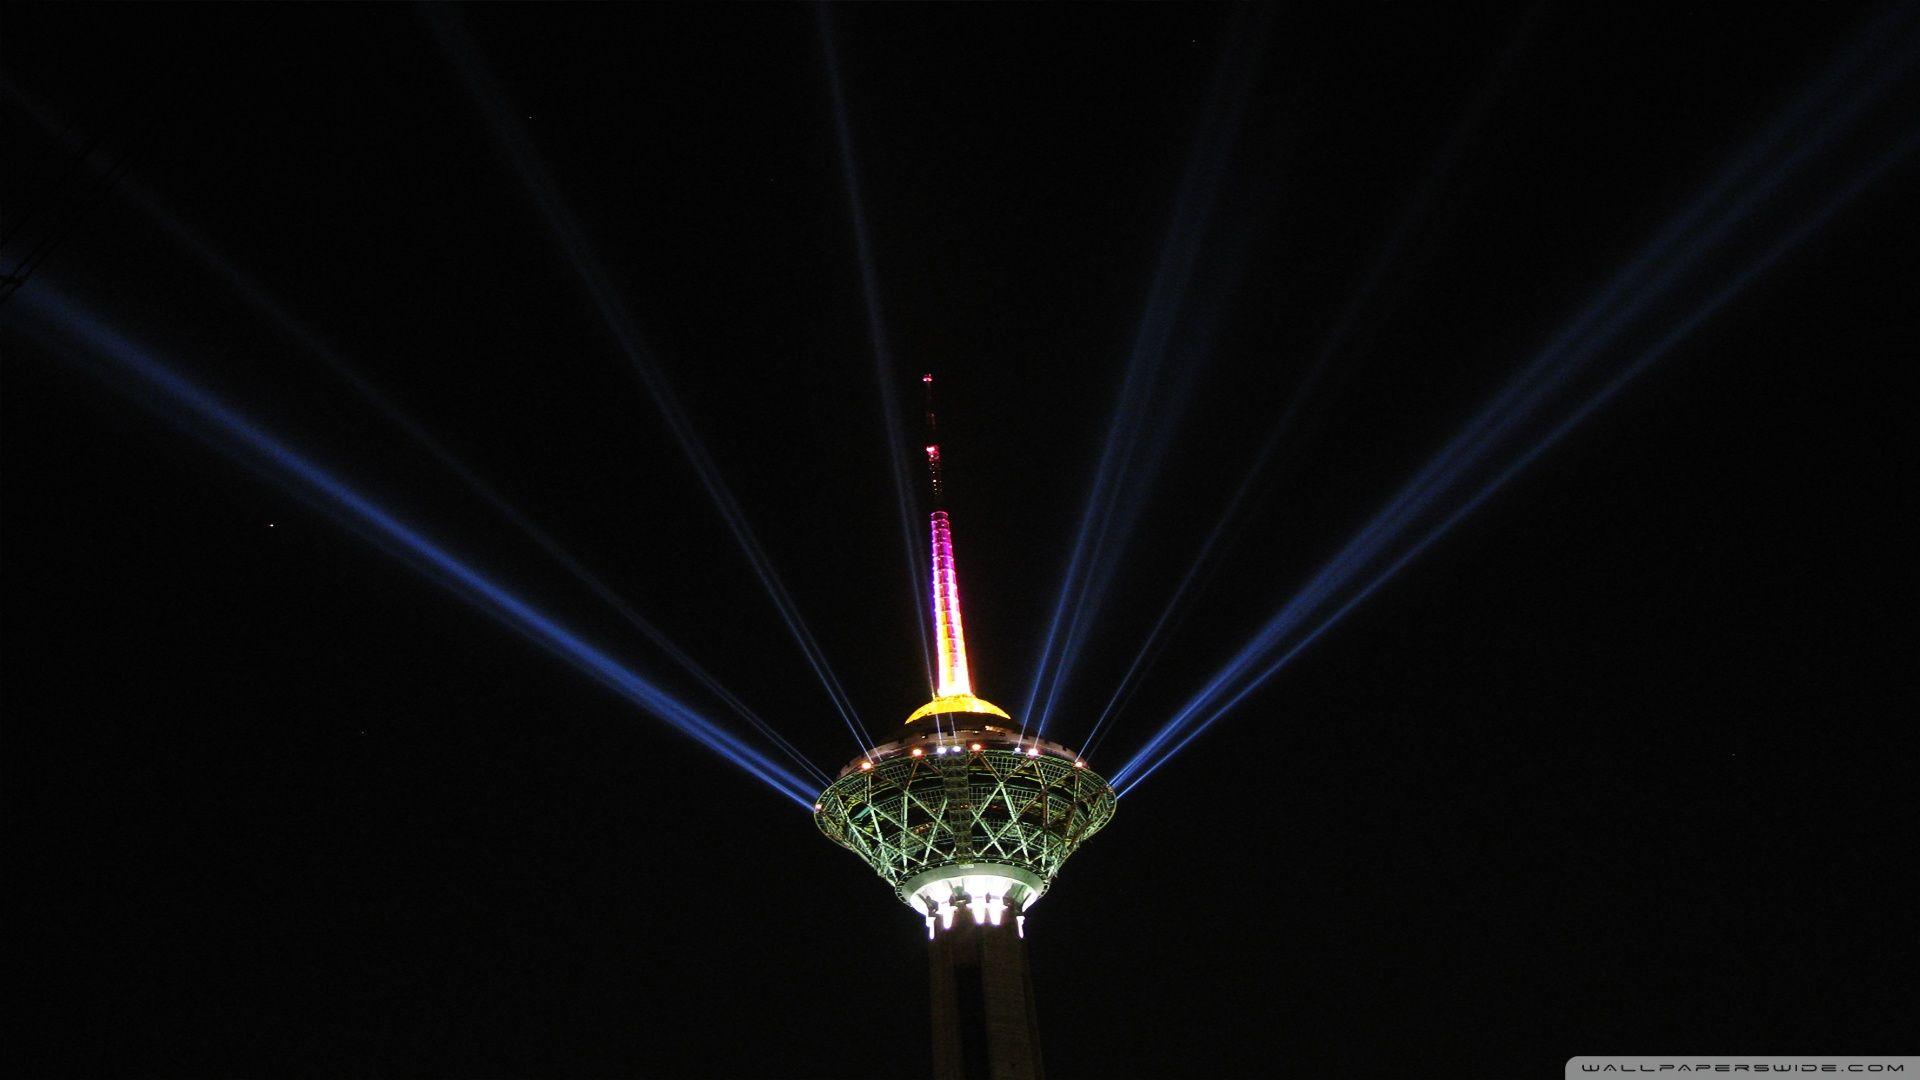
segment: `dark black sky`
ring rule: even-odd
[[[10,6],[0,26],[6,97],[4,223],[63,229],[67,238],[4,312],[5,789],[16,996],[4,1052],[18,1074],[900,1076],[927,1063],[921,927],[878,880],[787,801],[468,608],[267,478],[168,423],[95,359],[38,346],[18,329],[35,288],[58,288],[704,711],[726,715],[134,201],[147,192],[831,770],[854,748],[420,12],[403,6]],[[1913,815],[1915,423],[1915,195],[1911,161],[1889,172],[1123,803],[1029,923],[1048,1064],[1058,1076],[1551,1075],[1575,1052],[1895,1053],[1913,1047]],[[1054,731],[1076,742],[1381,251],[1400,241],[1344,346],[1314,386],[1229,554],[1093,764],[1113,769],[1751,135],[1882,10],[1369,4],[1253,12],[1214,6],[870,6],[834,16],[903,409],[923,368],[944,374],[952,498],[978,689],[1012,708],[1023,696],[1190,151],[1229,40],[1253,41],[1259,62],[1168,362],[1195,390],[1153,411],[1174,433]],[[539,154],[869,726],[887,728],[925,696],[821,45],[808,7],[497,6],[459,10],[522,133]],[[1801,218],[1915,125],[1911,68],[1719,251],[1725,267]],[[1656,309],[1643,336],[1685,317],[1699,286]],[[103,199],[97,165],[130,156],[126,180]]]

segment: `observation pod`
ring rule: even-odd
[[[1110,785],[1059,743],[1019,735],[998,709],[969,695],[965,702],[935,698],[886,743],[848,764],[821,796],[814,816],[822,833],[862,857],[927,924],[935,1078],[939,1080],[1040,1080],[1044,1073],[1025,939],[1026,914],[1047,891],[1065,860],[1115,813],[1115,795]]]
[[[1017,733],[1001,711],[970,695],[963,701],[938,698],[912,716],[890,741],[848,764],[819,799],[815,821],[826,836],[857,854],[928,922],[929,938],[952,926],[960,907],[995,925],[1009,919],[1023,936],[1024,913],[1045,894],[1067,858],[1114,815],[1116,797],[1111,787],[1062,744]]]

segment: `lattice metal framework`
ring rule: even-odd
[[[1049,885],[1067,857],[1114,815],[1116,797],[1105,781],[1089,769],[1051,755],[1034,757],[1016,750],[991,747],[968,753],[918,757],[900,756],[876,762],[870,770],[848,772],[822,794],[816,821],[826,836],[859,855],[903,897],[906,883],[929,869],[996,863],[1024,868]]]

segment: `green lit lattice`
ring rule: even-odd
[[[1115,795],[1104,780],[1085,767],[1051,756],[1032,757],[1010,749],[991,748],[952,756],[894,757],[842,776],[822,794],[816,820],[826,836],[859,855],[907,901],[906,885],[931,870],[1001,863],[1035,875],[1043,892],[1078,845],[1108,822],[1115,810]]]

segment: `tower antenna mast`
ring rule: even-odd
[[[938,427],[934,399],[934,376],[930,373],[922,376],[925,404],[925,430],[926,438],[925,451],[927,455],[932,497],[934,509],[941,509],[944,498],[941,470]]]

